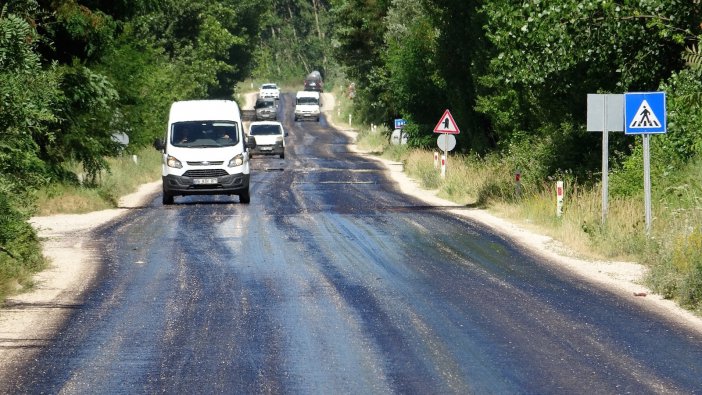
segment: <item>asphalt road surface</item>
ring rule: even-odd
[[[290,133],[285,158],[255,157],[250,205],[240,204],[237,197],[176,197],[175,206],[161,206],[160,196],[148,205],[95,232],[91,247],[101,252],[102,269],[98,280],[53,340],[26,362],[22,372],[0,386],[2,393],[144,393],[445,394],[702,393],[702,336],[648,311],[640,304],[585,282],[528,253],[480,224],[452,216],[443,207],[432,207],[401,192],[376,161],[348,151],[349,138],[322,122],[292,122],[292,95],[282,97],[280,112]]]

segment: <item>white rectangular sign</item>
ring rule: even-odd
[[[624,131],[624,94],[587,94],[587,131],[597,132],[610,131],[615,131],[619,132]]]

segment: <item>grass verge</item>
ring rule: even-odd
[[[58,184],[52,184],[37,192],[37,215],[42,216],[60,213],[82,213],[117,207],[119,198],[135,191],[142,184],[155,181],[160,178],[161,154],[152,148],[144,148],[134,155],[125,155],[121,157],[108,159],[110,170],[103,173],[97,186],[86,186],[79,183],[71,184],[62,183]],[[80,176],[81,168],[78,163],[72,167],[74,172]]]
[[[160,179],[161,155],[152,148],[144,148],[135,155],[126,155],[122,157],[108,159],[111,171],[103,173],[97,186],[88,186],[78,183],[57,183],[46,186],[35,193],[33,215],[42,216],[63,213],[82,213],[117,207],[119,198],[135,191],[142,184]],[[5,301],[8,296],[31,290],[34,285],[32,278],[35,273],[46,268],[47,263],[41,252],[40,241],[26,219],[30,216],[31,204],[20,210],[2,198],[0,204],[3,213],[0,219],[5,225],[0,228],[12,232],[10,241],[0,254],[0,303]],[[72,169],[79,178],[82,170],[77,163]]]

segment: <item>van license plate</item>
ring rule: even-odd
[[[217,182],[217,178],[195,178],[194,180],[193,178],[193,183],[198,185],[209,184],[216,184]]]

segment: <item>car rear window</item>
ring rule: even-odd
[[[255,108],[268,108],[273,107],[275,106],[275,102],[267,100],[261,100],[256,103]]]

